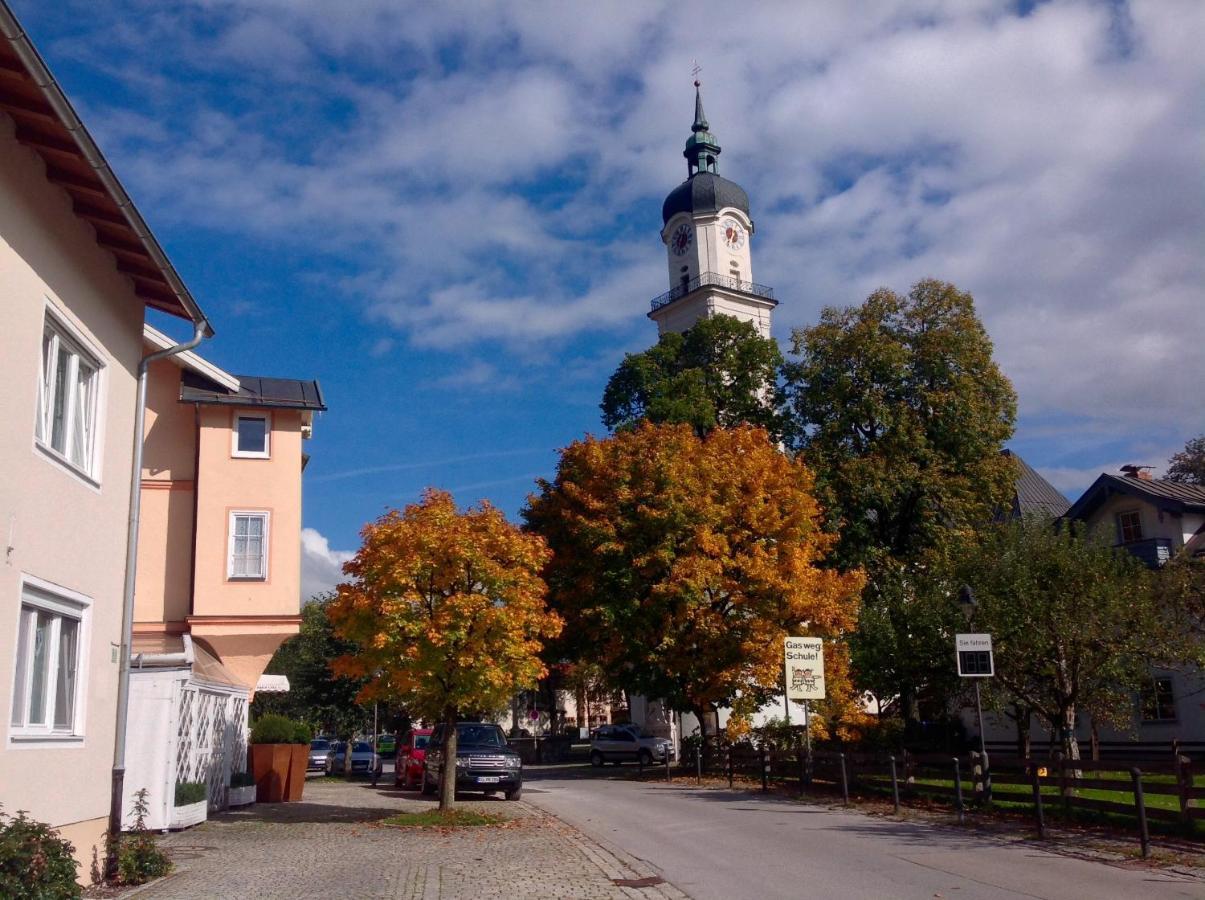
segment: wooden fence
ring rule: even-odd
[[[774,784],[790,787],[802,794],[818,788],[838,791],[848,806],[850,793],[889,795],[898,813],[902,798],[921,798],[951,803],[962,820],[967,805],[993,799],[998,803],[1032,808],[1040,836],[1045,837],[1045,816],[1051,810],[1071,818],[1078,810],[1117,816],[1137,826],[1144,856],[1149,853],[1148,819],[1178,824],[1191,833],[1197,822],[1205,821],[1205,766],[1185,755],[1118,761],[1063,760],[989,756],[990,767],[983,768],[978,752],[965,755],[900,753],[895,755],[796,749],[779,749],[742,743],[729,745],[712,743],[692,760],[681,761],[701,774],[725,776],[731,785],[737,777],[759,780],[764,791]],[[1147,797],[1170,799],[1150,802]]]

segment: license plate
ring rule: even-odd
[[[478,783],[487,783],[485,784],[499,783],[501,779],[499,776],[480,776],[476,779]]]

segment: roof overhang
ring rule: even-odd
[[[191,351],[184,351],[168,358],[181,367],[197,373],[231,391],[237,392],[241,387],[238,379]],[[148,324],[144,324],[144,342],[156,351],[166,350],[179,343]]]
[[[74,212],[93,227],[98,244],[116,258],[117,269],[132,280],[135,293],[148,307],[201,324],[207,336],[213,336],[212,327],[38,53],[5,1],[0,0],[0,110],[14,120],[16,140],[34,150],[43,160],[47,179],[65,190],[71,198]]]
[[[1190,499],[1168,496],[1146,488],[1144,482],[1138,479],[1116,476],[1104,472],[1065,513],[1064,519],[1086,519],[1104,504],[1109,497],[1117,495],[1130,496],[1141,500],[1158,509],[1178,515],[1186,512],[1195,513],[1205,512],[1205,503]]]

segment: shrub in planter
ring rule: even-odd
[[[293,747],[301,733],[298,723],[278,714],[266,714],[253,724],[251,734],[251,769],[257,784],[257,801],[262,802],[281,802],[286,799],[290,769],[294,753]],[[300,797],[300,787],[296,793]]]
[[[176,806],[184,806],[199,802],[207,799],[207,786],[200,782],[178,782],[175,787],[175,797],[174,802]]]
[[[285,796],[286,801],[301,801],[308,767],[309,744],[312,739],[312,731],[309,726],[302,722],[294,722],[292,747]]]
[[[175,789],[174,803],[169,824],[171,828],[183,828],[203,822],[207,818],[208,796],[208,788],[204,783],[196,782],[181,782],[176,784]]]
[[[0,897],[34,897],[55,900],[81,897],[81,890],[76,881],[76,865],[73,854],[73,846],[52,827],[27,817],[20,810],[15,818],[0,812]]]
[[[244,806],[255,802],[256,793],[254,776],[249,772],[235,772],[231,774],[228,796],[228,806],[233,807]]]

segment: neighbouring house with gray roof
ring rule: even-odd
[[[1072,504],[1030,467],[1010,451],[1005,451],[1017,461],[1018,472],[1012,517],[1033,513],[1085,524],[1087,528],[1156,569],[1180,553],[1205,557],[1205,487],[1151,478],[1148,466],[1126,465],[1120,474],[1104,473]],[[1134,721],[1131,733],[1100,727],[1102,753],[1165,753],[1172,740],[1180,742],[1182,750],[1197,755],[1205,754],[1205,677],[1197,670],[1152,669],[1150,684],[1134,702]],[[1003,716],[984,714],[989,751],[1015,753],[1016,722]],[[1033,754],[1040,755],[1049,736],[1036,720],[1032,724]],[[962,710],[968,732],[975,732],[974,711]],[[1082,742],[1089,738],[1090,726],[1086,716],[1077,731]]]
[[[1006,515],[1001,515],[1000,518],[1021,518],[1034,515],[1053,520],[1063,516],[1071,505],[1070,501],[1022,458],[1013,451],[1006,449],[1001,454],[1013,460],[1017,472],[1014,490],[1011,500],[1011,507]]]

